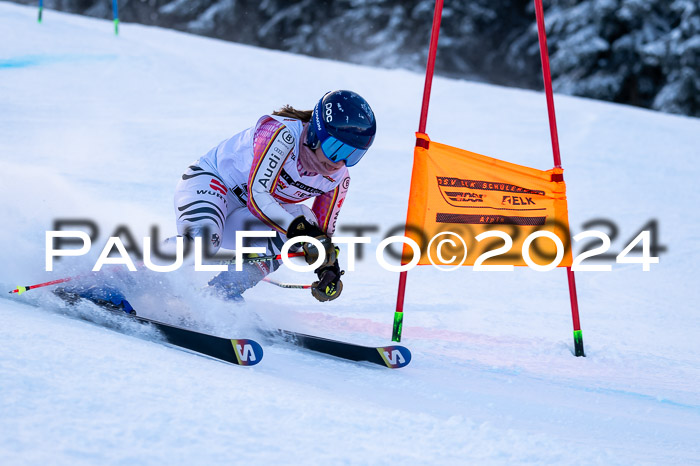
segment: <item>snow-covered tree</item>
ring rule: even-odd
[[[700,3],[696,0],[592,0],[584,1],[562,0],[548,0],[545,12],[552,71],[555,90],[564,93],[638,105],[668,112],[700,116]],[[536,25],[531,25],[526,33],[513,43],[508,52],[508,61],[517,64],[521,57],[538,55]],[[522,62],[517,68],[524,70]]]
[[[700,0],[544,0],[554,87],[558,92],[642,106],[668,112],[700,116]],[[121,20],[158,25],[258,46],[371,65],[422,71],[425,66],[434,4],[432,0],[119,0]],[[542,88],[533,0],[445,0],[436,72],[448,76],[530,88]],[[45,0],[45,7],[111,18],[111,0]],[[22,3],[36,3],[32,0],[16,0]]]

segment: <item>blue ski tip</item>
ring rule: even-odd
[[[405,347],[397,345],[394,346],[378,347],[377,350],[384,361],[387,367],[395,369],[404,367],[410,363],[411,359],[411,352]]]
[[[260,344],[253,340],[249,339],[231,339],[231,343],[233,347],[235,355],[239,365],[250,366],[258,364],[263,359],[263,350]]]

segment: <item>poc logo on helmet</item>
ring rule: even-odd
[[[326,111],[325,109],[325,111],[326,119],[325,117],[326,122],[331,122],[332,120],[332,104],[333,103],[329,102],[325,104]]]

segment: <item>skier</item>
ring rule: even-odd
[[[324,262],[315,272],[319,278],[311,286],[312,295],[321,302],[338,298],[342,291],[341,272],[337,259],[337,251],[331,242],[338,216],[350,183],[348,168],[358,163],[372,144],[376,131],[375,117],[368,103],[356,93],[344,89],[325,93],[312,110],[301,111],[287,105],[269,115],[261,116],[255,125],[222,142],[188,167],[177,186],[174,201],[178,234],[188,242],[199,236],[210,245],[209,252],[214,254],[219,248],[235,249],[237,231],[254,230],[271,230],[277,232],[275,238],[249,239],[247,245],[264,246],[268,255],[279,254],[285,241],[296,236],[310,236],[319,240],[324,250],[318,251],[310,242],[303,245],[306,261],[313,264],[320,254]],[[220,273],[207,283],[220,298],[239,302],[243,293],[279,267],[281,261],[244,263],[242,271],[231,270]],[[55,294],[70,302],[84,297],[105,307],[133,312],[133,308],[118,287],[102,281],[85,280],[57,290]],[[311,198],[315,200],[311,209],[300,203]],[[169,238],[166,243],[173,243],[176,238]]]
[[[190,241],[199,236],[214,249],[235,249],[237,231],[250,230],[271,230],[277,233],[275,237],[246,241],[251,245],[265,246],[268,254],[279,254],[286,239],[304,235],[314,237],[323,244],[323,250],[317,251],[310,242],[303,245],[307,263],[313,263],[321,254],[324,264],[315,271],[318,277],[311,287],[312,295],[321,302],[336,299],[342,292],[341,272],[337,259],[337,252],[330,239],[334,232],[339,211],[344,201],[350,182],[348,168],[358,163],[372,144],[376,130],[375,117],[368,103],[356,93],[344,89],[326,93],[317,103],[313,110],[301,111],[287,105],[269,115],[261,116],[255,125],[222,142],[187,168],[176,189],[174,200],[178,234]],[[208,283],[222,299],[241,300],[241,294],[280,266],[280,261],[244,263],[242,271],[231,270],[220,273]],[[312,198],[314,202],[311,209],[299,203]]]

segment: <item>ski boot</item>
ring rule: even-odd
[[[135,311],[131,305],[120,291],[115,288],[105,285],[93,285],[89,286],[85,286],[61,287],[54,290],[54,294],[69,304],[75,304],[81,299],[85,299],[90,301],[102,308],[111,311],[120,311],[132,315],[136,315]]]
[[[243,264],[241,271],[230,270],[221,272],[209,281],[208,284],[214,292],[216,296],[224,300],[239,303],[245,303],[242,293],[253,287],[272,271],[279,267],[275,260],[271,266],[264,262],[247,262]],[[254,253],[248,257],[255,257]]]

